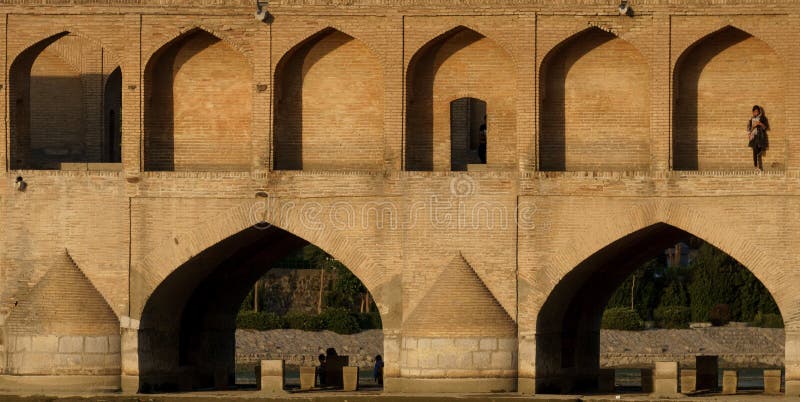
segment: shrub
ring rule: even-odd
[[[641,319],[636,311],[626,307],[615,307],[606,309],[602,318],[602,328],[606,329],[629,330],[639,330],[643,329],[643,324]]]
[[[691,309],[686,306],[660,306],[654,310],[654,317],[659,328],[669,328],[674,329],[683,328],[687,328],[691,318]]]
[[[325,329],[325,323],[320,315],[295,312],[289,312],[284,318],[287,324],[287,328],[309,331],[320,331]]]
[[[236,324],[237,322],[237,328],[246,329],[264,330],[281,329],[286,327],[286,323],[283,318],[276,314],[271,312],[253,312],[249,311],[247,312],[240,312],[237,317]]]
[[[784,324],[782,318],[780,314],[769,313],[763,314],[759,312],[756,315],[753,322],[752,321],[751,326],[757,327],[768,328],[783,328]]]
[[[324,325],[325,329],[341,334],[352,334],[360,332],[360,325],[355,313],[354,313],[342,308],[331,308],[323,311],[320,317]]]
[[[380,315],[378,312],[371,312],[369,313],[360,313],[357,318],[358,320],[360,330],[381,329],[382,327],[382,323]]]
[[[729,305],[725,304],[717,304],[712,307],[709,313],[709,321],[715,326],[721,326],[727,324],[731,318],[730,309]]]

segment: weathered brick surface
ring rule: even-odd
[[[710,242],[749,267],[773,294],[787,325],[786,368],[792,394],[800,374],[797,285],[800,178],[797,140],[791,135],[798,125],[798,6],[789,0],[635,1],[635,17],[617,16],[614,2],[582,1],[349,1],[346,7],[327,0],[273,0],[269,24],[253,20],[253,4],[241,0],[75,3],[42,6],[32,0],[0,4],[0,47],[4,55],[0,103],[4,112],[0,196],[0,322],[7,334],[4,374],[115,374],[178,384],[182,359],[205,371],[201,347],[181,347],[182,335],[195,345],[229,345],[231,316],[207,300],[233,305],[267,263],[304,240],[318,245],[346,264],[370,289],[383,316],[387,379],[514,378],[528,392],[572,362],[590,375],[598,354],[587,345],[584,360],[562,361],[571,341],[591,345],[593,318],[608,288],[630,267],[619,256],[635,256],[641,239],[659,242],[679,229]],[[451,102],[468,96],[487,102],[488,165],[477,171],[453,173]],[[753,174],[743,129],[753,103],[765,106],[772,125],[765,175]],[[93,164],[112,159],[111,110],[121,111],[121,165]],[[213,311],[181,333],[179,314],[188,306],[193,312]],[[564,320],[563,313],[573,300],[586,320]],[[448,314],[474,314],[468,325],[451,324]],[[68,170],[56,170],[65,161],[93,162]],[[29,184],[26,192],[13,189],[17,175]],[[52,285],[61,276],[72,278],[75,286]],[[469,269],[451,264],[460,254]],[[63,264],[66,249],[75,264]]]

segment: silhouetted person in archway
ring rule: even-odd
[[[383,371],[384,363],[380,354],[375,357],[375,363],[373,371],[373,377],[375,381],[378,385],[383,385]]]
[[[752,116],[748,123],[748,133],[749,141],[748,145],[753,149],[753,160],[755,169],[761,172],[763,169],[762,155],[767,146],[767,138],[766,134],[769,127],[768,121],[761,106],[755,105],[752,109]]]
[[[487,123],[486,116],[484,116],[484,122],[480,125],[479,130],[479,138],[478,153],[481,163],[485,164],[487,160]]]
[[[326,365],[326,357],[324,354],[320,354],[319,353],[318,358],[320,364],[318,368],[317,369],[317,375],[319,382],[319,386],[322,387],[326,385],[326,381],[325,374],[327,368]]]

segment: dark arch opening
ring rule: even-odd
[[[304,239],[273,226],[266,229],[250,228],[238,233],[199,253],[174,271],[155,289],[143,308],[138,334],[139,360],[139,392],[183,391],[228,388],[236,385],[236,340],[237,316],[244,301],[259,279],[284,257],[309,243]]]
[[[122,106],[122,75],[121,70],[118,66],[107,78],[105,87],[104,102],[105,129],[104,142],[105,153],[104,158],[105,162],[114,163],[121,163],[121,148],[122,130],[121,126]]]
[[[538,393],[565,393],[597,390],[600,365],[600,330],[604,309],[617,289],[632,273],[644,263],[678,243],[695,236],[687,232],[665,223],[658,223],[632,233],[608,245],[583,261],[572,270],[555,286],[538,314],[536,336],[536,387]]]
[[[469,97],[454,100],[450,103],[451,171],[467,171],[470,165],[485,165],[487,161],[487,105],[485,101]]]

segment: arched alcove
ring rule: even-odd
[[[650,69],[646,59],[628,42],[612,34],[596,28],[591,28],[573,36],[551,50],[545,58],[540,69],[540,103],[539,168],[546,171],[617,170],[645,170],[649,168],[650,120]]]
[[[363,42],[337,30],[330,28],[310,37],[285,54],[277,66],[275,74],[274,129],[274,168],[278,170],[380,170],[383,165],[384,91],[382,63]]]
[[[536,318],[536,351],[535,355],[536,389],[538,393],[567,393],[596,389],[600,364],[600,328],[602,316],[608,301],[623,281],[643,263],[662,253],[679,242],[695,236],[667,223],[656,223],[629,234],[607,245],[582,261],[562,277],[549,293]],[[771,284],[764,284],[768,291]]]
[[[43,40],[22,51],[14,60],[10,68],[9,83],[11,132],[10,147],[10,165],[12,169],[61,169],[64,163],[112,162],[105,151],[103,97],[109,94],[104,94],[103,85],[107,77],[103,71],[104,49],[99,45],[82,37],[69,32],[64,32]],[[115,89],[115,96],[121,96],[121,86]]]
[[[405,157],[406,170],[461,170],[463,163],[453,154],[454,146],[451,139],[451,102],[466,95],[482,100],[486,105],[487,126],[492,128],[487,131],[487,168],[510,168],[516,164],[516,73],[514,60],[504,49],[491,39],[465,27],[459,27],[447,32],[432,40],[417,52],[408,66],[407,79],[407,111]]]
[[[173,40],[154,53],[145,68],[144,142],[144,169],[150,171],[172,171],[195,170],[220,171],[242,171],[251,169],[251,132],[253,84],[252,67],[242,54],[215,36],[201,29],[195,29]]]
[[[679,58],[674,69],[674,95],[672,147],[673,151],[673,168],[677,170],[723,170],[752,168],[753,164],[748,145],[746,129],[753,105],[762,105],[769,120],[768,142],[769,147],[763,158],[764,168],[783,170],[785,157],[784,110],[785,90],[783,64],[772,49],[764,42],[737,28],[726,27],[703,38],[688,48]]]

